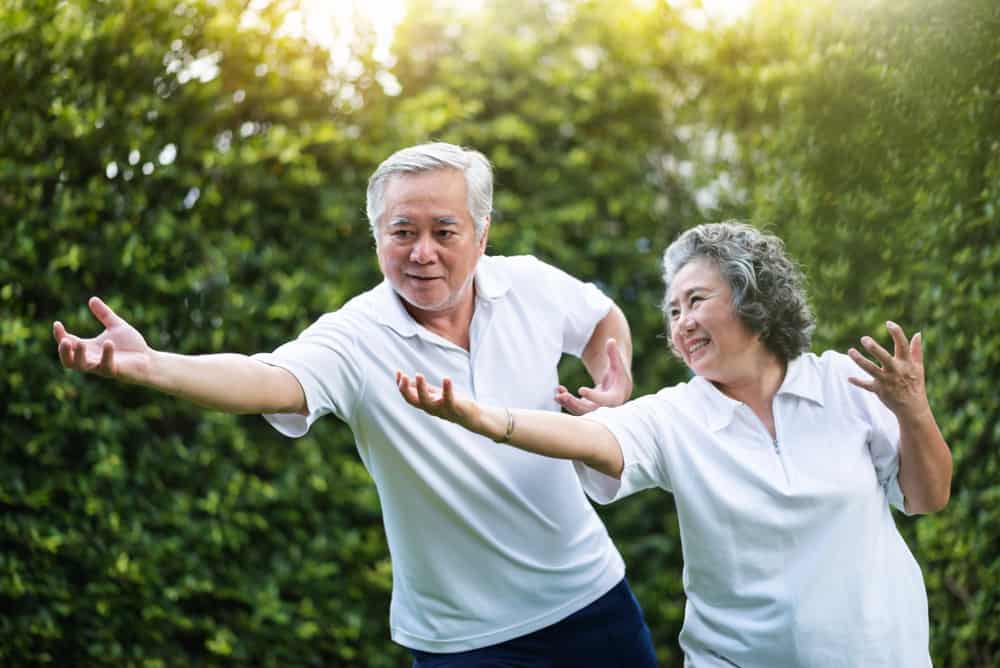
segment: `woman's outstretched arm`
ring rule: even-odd
[[[602,424],[586,418],[540,410],[512,409],[484,406],[471,399],[455,395],[451,378],[444,378],[440,388],[430,385],[420,373],[411,381],[407,375],[397,371],[397,385],[404,399],[413,406],[435,416],[455,423],[469,430],[501,443],[506,443],[527,451],[555,458],[577,460],[598,471],[619,479],[625,464],[619,443],[608,429]]]

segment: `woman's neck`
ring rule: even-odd
[[[788,365],[776,355],[767,351],[754,356],[753,361],[734,378],[725,382],[712,382],[725,395],[749,406],[760,416],[764,413],[770,415],[772,401],[784,379]],[[766,424],[770,420],[764,420]]]

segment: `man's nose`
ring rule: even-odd
[[[415,263],[424,264],[432,262],[436,252],[433,241],[429,235],[425,235],[418,238],[411,249],[410,260]]]

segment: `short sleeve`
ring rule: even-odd
[[[849,384],[846,378],[851,377],[866,379],[871,377],[846,355],[840,355],[844,383],[849,385],[849,391],[853,396],[853,401],[861,410],[862,415],[869,427],[868,446],[878,480],[885,493],[888,502],[905,514],[909,514],[905,508],[905,500],[898,481],[900,432],[897,418],[881,401],[874,393]]]
[[[587,494],[598,503],[606,504],[648,488],[659,487],[671,492],[672,488],[664,455],[664,439],[667,432],[660,423],[665,417],[663,404],[655,395],[628,402],[618,407],[603,407],[583,417],[605,425],[614,436],[622,450],[624,466],[620,480],[601,473],[579,462],[575,462],[576,471]]]
[[[562,352],[579,357],[590,340],[596,326],[610,311],[613,302],[592,283],[586,283],[555,267],[544,263],[534,258],[530,258],[534,266],[532,273],[532,288],[549,297],[549,305],[563,314]]]
[[[265,414],[264,418],[281,433],[292,438],[304,435],[318,418],[330,413],[350,423],[354,408],[364,389],[364,375],[358,361],[360,357],[356,352],[356,343],[345,318],[334,313],[325,315],[307,329],[295,340],[284,344],[271,353],[255,354],[253,358],[265,363],[283,368],[293,374],[303,388],[309,415],[289,414]]]

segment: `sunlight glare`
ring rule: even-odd
[[[371,23],[376,35],[376,56],[382,63],[387,61],[394,31],[403,18],[406,10],[407,0],[336,0],[300,0],[304,33],[318,43],[330,49],[335,59],[338,46],[335,42],[337,33],[350,35],[354,33],[355,10]],[[474,12],[482,9],[486,0],[452,0],[447,5],[462,12]]]
[[[698,29],[704,29],[713,24],[718,25],[729,25],[746,18],[750,13],[754,0],[667,0],[668,3],[678,10],[689,24]]]

